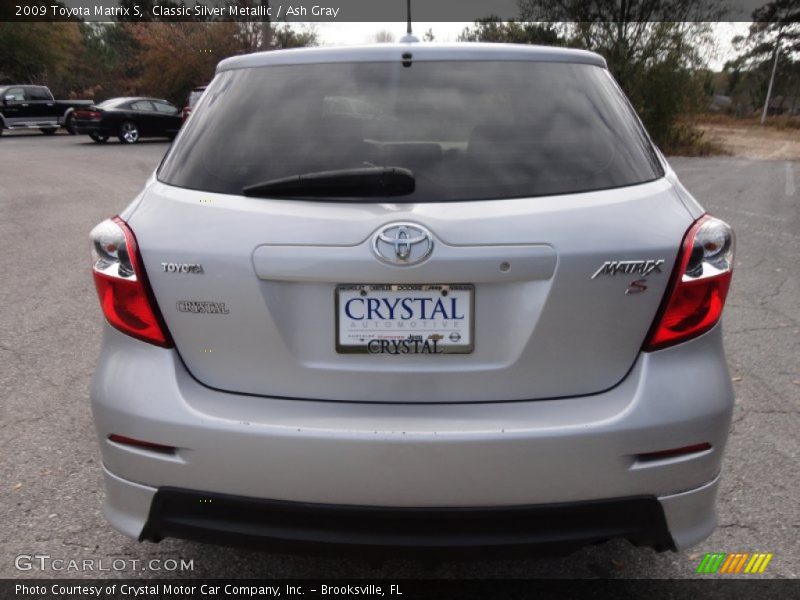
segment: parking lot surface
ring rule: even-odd
[[[725,342],[737,399],[718,503],[721,524],[710,539],[685,553],[657,553],[619,541],[587,548],[563,558],[426,562],[394,559],[378,565],[355,559],[284,556],[170,540],[157,544],[141,544],[113,531],[102,517],[103,484],[88,400],[88,385],[99,350],[101,317],[90,273],[88,233],[97,222],[120,211],[135,195],[169,146],[161,142],[98,145],[81,136],[19,133],[0,138],[0,448],[0,577],[297,577],[428,577],[512,578],[543,577],[633,577],[692,578],[704,552],[770,552],[775,555],[763,577],[797,577],[800,572],[800,508],[796,491],[800,489],[798,400],[800,388],[800,163],[729,158],[675,159],[672,163],[685,184],[709,211],[732,224],[738,236],[736,267],[725,316]],[[18,570],[14,557],[36,554],[69,560],[103,561],[106,567],[116,558],[128,561],[123,569],[104,571]],[[191,571],[141,570],[149,559],[192,560]]]

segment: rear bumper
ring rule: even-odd
[[[445,552],[449,555],[468,555],[489,549],[494,553],[568,552],[589,544],[620,538],[661,551],[682,549],[705,539],[716,526],[715,499],[719,478],[695,490],[659,498],[648,496],[526,506],[500,507],[450,507],[400,508],[318,504],[268,500],[166,487],[157,490],[120,479],[105,470],[108,499],[105,514],[119,530],[140,540],[156,542],[168,537],[235,546],[246,546],[285,552],[324,554],[412,554]]]
[[[82,121],[81,122],[73,121],[72,127],[75,132],[79,134],[87,134],[96,133],[110,136],[112,133],[110,129],[99,122],[95,123]]]
[[[372,553],[388,549],[393,552],[445,551],[449,553],[468,552],[476,548],[510,552],[538,547],[554,551],[569,551],[588,544],[615,538],[626,538],[638,545],[651,546],[659,550],[674,549],[661,505],[655,497],[644,497],[518,507],[400,508],[330,505],[266,500],[161,487],[154,496],[148,520],[139,538],[156,542],[168,536],[227,544],[340,554],[343,549]]]
[[[106,326],[102,357],[91,388],[93,411],[107,473],[107,515],[114,526],[132,537],[154,539],[166,535],[191,535],[174,529],[173,520],[151,513],[158,489],[176,488],[215,498],[225,496],[314,505],[398,509],[504,510],[539,511],[536,507],[649,498],[661,506],[671,544],[650,529],[611,521],[606,537],[625,537],[660,548],[685,548],[706,538],[715,526],[714,499],[733,403],[733,394],[723,354],[719,327],[688,343],[640,356],[627,378],[612,390],[588,397],[526,402],[400,405],[289,400],[229,394],[203,387],[188,374],[176,353],[137,341]],[[129,447],[107,440],[114,433],[178,448],[172,455]],[[646,460],[640,454],[708,442],[712,449],[683,456]],[[197,531],[219,532],[215,522],[198,525]]]

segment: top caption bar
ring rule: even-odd
[[[406,0],[304,0],[288,2],[277,0],[1,0],[0,21],[13,22],[83,21],[90,22],[129,21],[171,21],[175,22],[218,21],[360,22],[406,22]],[[603,5],[602,15],[607,16],[607,0],[565,0],[568,13],[545,0],[412,0],[412,19],[416,22],[470,22],[492,16],[505,20],[523,20],[545,22],[598,21],[593,5]],[[635,0],[626,4],[618,0],[617,4],[627,7],[613,21],[750,21],[753,11],[764,4],[766,0]]]

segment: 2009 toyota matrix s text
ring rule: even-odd
[[[367,47],[278,51],[226,59],[152,179],[121,215],[93,229],[94,278],[106,320],[101,355],[90,391],[107,485],[106,514],[115,529],[144,541],[173,537],[294,549],[428,549],[450,552],[486,549],[566,549],[618,537],[661,550],[686,548],[708,537],[715,525],[715,494],[734,400],[718,324],[731,278],[734,239],[729,225],[704,213],[656,149],[598,54],[533,46],[403,43]]]

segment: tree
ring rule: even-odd
[[[738,37],[734,38],[733,42],[743,47],[746,59],[755,63],[759,63],[770,60],[774,56],[775,42],[781,39],[781,52],[790,60],[800,60],[800,4],[795,0],[773,0],[752,12],[753,22],[750,26],[747,38]]]
[[[217,63],[226,57],[258,50],[307,46],[316,42],[315,30],[295,30],[287,24],[270,24],[271,34],[268,39],[272,45],[269,49],[262,46],[265,42],[262,24],[213,21],[209,22],[160,22],[142,23],[133,25],[134,38],[139,47],[136,62],[141,68],[139,75],[132,81],[138,93],[162,97],[181,103],[190,89],[198,85],[206,84],[213,78]]]
[[[725,68],[732,73],[731,93],[746,93],[754,105],[763,105],[762,124],[767,112],[768,105],[774,82],[776,95],[792,95],[796,98],[800,83],[800,4],[796,0],[773,0],[752,12],[753,22],[750,26],[748,36],[736,36],[731,42],[740,50],[740,55],[735,60],[728,63]]]
[[[14,22],[2,21],[0,25],[0,82],[42,84],[51,85],[56,89],[57,83],[71,68],[80,52],[82,39],[78,22]]]
[[[140,49],[137,56],[137,63],[142,67],[139,76],[132,83],[141,93],[165,98],[182,103],[186,92],[195,86],[208,83],[213,76],[216,65],[221,59],[238,53],[240,49],[236,36],[239,26],[233,22],[157,22],[134,24],[133,35]]]
[[[372,41],[375,43],[392,43],[396,40],[394,34],[389,31],[384,29],[377,32],[372,36]]]
[[[126,53],[111,43],[107,36],[113,27],[108,24],[94,23],[79,23],[80,45],[74,50],[70,67],[58,78],[52,82],[51,89],[58,89],[62,97],[95,98],[105,98],[107,93],[121,80],[117,76],[116,72]]]
[[[241,52],[252,52],[295,47],[313,46],[317,44],[318,35],[316,30],[313,26],[300,29],[296,29],[285,22],[276,22],[267,18],[253,17],[245,20],[240,20],[237,36],[240,42]],[[241,7],[257,7],[270,8],[269,0],[229,0],[226,4],[235,4]]]
[[[270,49],[285,49],[318,45],[318,35],[315,28],[300,29],[296,29],[285,23],[278,25],[272,25],[273,34],[272,45]]]
[[[705,103],[704,84],[705,78],[700,70],[704,65],[700,48],[713,43],[709,22],[718,21],[725,12],[718,0],[699,2],[695,0],[622,0],[520,0],[520,10],[523,21],[561,23],[560,30],[570,45],[598,52],[606,59],[609,69],[628,96],[656,142],[669,150],[680,143],[682,117],[695,111]]]
[[[0,83],[29,83],[48,84],[56,95],[94,98],[99,101],[110,97],[132,95],[154,95],[182,103],[191,87],[208,82],[213,76],[216,64],[225,57],[254,51],[314,45],[317,39],[315,28],[294,29],[287,23],[263,22],[259,20],[240,22],[206,21],[172,21],[155,19],[150,11],[153,5],[178,6],[179,0],[120,0],[120,5],[132,9],[135,4],[143,9],[144,18],[129,17],[110,23],[56,22],[18,22],[0,21]],[[245,4],[263,0],[230,0]],[[49,5],[57,3],[50,0],[37,0]]]
[[[564,45],[566,40],[560,36],[555,26],[549,23],[545,24],[511,20],[505,22],[495,15],[491,15],[485,18],[476,20],[473,27],[465,28],[459,36],[460,41],[479,42],[498,42],[528,44],[557,45]]]

